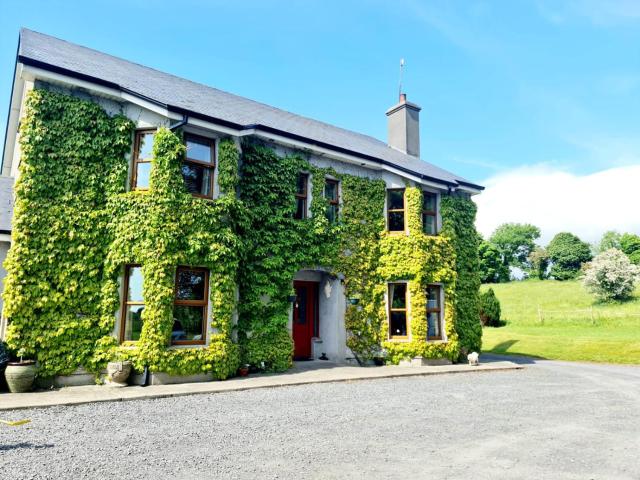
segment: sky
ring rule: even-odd
[[[386,140],[385,110],[397,101],[400,57],[405,59],[403,86],[409,100],[422,106],[420,130],[422,158],[488,188],[476,200],[479,207],[477,227],[485,237],[503,222],[530,222],[542,228],[542,245],[560,231],[570,231],[593,243],[607,229],[640,233],[640,0],[516,0],[277,1],[135,0],[85,1],[34,0],[27,2],[0,0],[0,135],[4,135],[19,28],[23,26],[319,120]]]

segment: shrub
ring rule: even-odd
[[[500,303],[495,294],[492,288],[490,288],[480,294],[480,315],[481,323],[485,326],[499,326],[501,325],[500,321],[501,311]]]
[[[561,232],[556,235],[548,245],[547,249],[552,265],[550,275],[557,280],[566,280],[575,278],[578,274],[583,263],[588,262],[592,257],[590,246],[571,233],[565,232]]]
[[[640,278],[640,267],[632,264],[628,257],[621,251],[617,249],[610,249],[601,253],[591,262],[586,267],[586,271],[583,283],[587,290],[601,300],[622,300],[630,297],[634,289],[636,283]]]

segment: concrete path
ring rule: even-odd
[[[15,394],[0,394],[0,411],[62,405],[76,405],[90,403],[173,397],[197,394],[205,394],[318,383],[341,382],[386,378],[420,376],[519,369],[524,367],[508,360],[495,359],[487,363],[483,363],[474,367],[462,364],[438,366],[404,367],[397,366],[369,367],[345,366],[322,361],[306,362],[297,362],[290,371],[280,374],[266,374],[234,378],[224,381],[168,385],[155,385],[144,387],[135,386],[127,387],[90,386],[70,387],[50,391]]]

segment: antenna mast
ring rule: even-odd
[[[400,98],[402,93],[402,85],[403,73],[405,62],[404,58],[400,58],[399,75],[399,83],[398,98]]]

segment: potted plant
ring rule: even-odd
[[[13,362],[9,362],[5,371],[5,378],[9,389],[11,393],[21,393],[28,392],[32,390],[37,371],[36,361],[32,360],[24,360],[25,349],[21,349],[17,352],[21,360]]]
[[[384,366],[386,362],[387,350],[385,349],[380,349],[373,357],[373,359],[374,365],[379,366]]]
[[[132,362],[128,360],[125,360],[118,354],[115,359],[107,364],[107,384],[113,386],[127,386],[127,381],[132,369]]]
[[[248,364],[243,364],[238,370],[238,375],[242,377],[245,377],[249,375],[249,371],[250,365]]]

